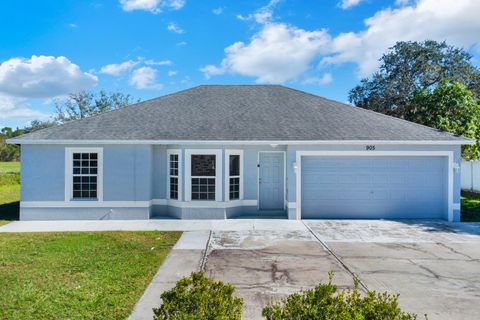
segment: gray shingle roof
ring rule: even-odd
[[[10,143],[20,143],[35,140],[125,140],[170,140],[255,141],[307,141],[330,140],[405,140],[462,141],[462,138],[427,127],[352,106],[282,86],[274,85],[203,85],[88,118],[70,122],[59,126],[37,131],[11,140]]]

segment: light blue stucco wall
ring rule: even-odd
[[[130,146],[114,145],[112,146],[103,146],[103,195],[104,201],[147,201],[152,199],[152,146],[146,145]],[[76,146],[40,145],[23,145],[21,151],[22,155],[21,162],[21,201],[65,201],[65,148]]]
[[[62,146],[38,145],[21,145],[21,201],[64,201],[65,195],[65,148]]]
[[[286,189],[285,196],[288,202],[293,204],[296,200],[296,178],[293,165],[296,160],[296,151],[309,150],[365,151],[365,145],[324,145],[308,146],[294,145],[273,147],[269,145],[256,146],[218,145],[191,146],[177,145],[103,145],[104,169],[103,184],[104,201],[149,201],[155,199],[166,199],[167,173],[167,149],[179,149],[182,154],[181,173],[181,184],[185,187],[185,149],[222,149],[222,167],[221,180],[223,186],[225,169],[224,156],[226,149],[243,150],[244,158],[243,176],[244,182],[244,200],[258,200],[258,153],[262,151],[286,151]],[[76,147],[69,145],[22,145],[21,185],[21,201],[64,201],[65,193],[65,147]],[[148,208],[102,208],[95,210],[84,208],[64,208],[52,210],[48,208],[25,208],[21,210],[25,219],[41,218],[50,219],[70,218],[109,219],[144,219],[151,215],[168,215],[179,218],[226,218],[244,214],[253,215],[272,214],[260,211],[254,206],[209,210],[173,207],[162,205],[154,205]],[[460,163],[460,146],[424,145],[377,145],[375,151],[454,151],[454,162]],[[454,175],[453,195],[454,203],[460,203],[460,172],[456,171]],[[289,218],[295,218],[295,209],[288,209]],[[454,210],[454,219],[459,220],[459,210]],[[185,190],[183,190],[181,201],[185,200]],[[88,210],[98,213],[92,214],[84,214]],[[222,202],[226,193],[222,192]],[[93,145],[84,147],[100,147]]]
[[[148,201],[152,199],[152,189],[153,185],[152,180],[152,162],[153,158],[152,153],[152,146],[144,145],[136,146],[108,146],[104,148],[104,169],[104,201]]]

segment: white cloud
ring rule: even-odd
[[[223,13],[224,9],[225,8],[219,7],[212,10],[213,15],[214,14],[217,15],[221,15]]]
[[[120,0],[120,4],[123,10],[128,12],[136,10],[141,10],[148,11],[155,14],[161,12],[162,8],[167,8],[175,10],[181,9],[185,4],[185,0]]]
[[[168,76],[172,77],[173,76],[177,75],[178,72],[175,70],[172,70],[168,71]]]
[[[172,22],[168,24],[167,29],[168,30],[175,33],[180,34],[184,33],[184,30],[181,28],[176,24]]]
[[[173,63],[169,60],[161,60],[157,61],[152,59],[146,60],[139,56],[136,60],[128,60],[120,63],[114,64],[109,64],[101,67],[100,72],[104,74],[115,76],[119,76],[125,72],[130,70],[135,67],[142,64],[152,66],[167,66]]]
[[[129,83],[133,86],[138,89],[152,89],[157,90],[162,88],[162,85],[156,82],[157,72],[156,70],[150,67],[140,67],[132,72]]]
[[[326,73],[321,77],[310,77],[305,79],[302,83],[305,84],[312,85],[316,85],[321,86],[329,84],[333,81],[333,77],[331,73]]]
[[[364,0],[342,0],[340,4],[338,5],[343,9],[348,9],[357,5]]]
[[[398,6],[403,6],[407,5],[411,3],[411,0],[396,0],[395,3]]]
[[[71,28],[78,28],[78,25],[74,23],[70,23],[67,25]]]
[[[440,41],[444,40],[450,44],[467,48],[478,46],[480,42],[480,19],[477,18],[480,11],[480,1],[476,0],[418,0],[415,4],[394,9],[390,8],[379,11],[373,16],[365,20],[366,29],[360,32],[350,32],[341,34],[334,39],[332,46],[333,55],[324,59],[322,63],[331,63],[338,64],[352,62],[358,64],[358,76],[368,76],[378,68],[381,55],[398,41],[422,41],[428,39]]]
[[[270,0],[268,4],[254,12],[245,16],[241,15],[237,15],[237,18],[241,20],[256,20],[254,21],[260,24],[264,24],[270,22],[273,18],[273,11],[275,7],[280,1],[281,0]]]
[[[129,60],[124,62],[116,64],[110,64],[103,66],[100,70],[100,72],[106,74],[114,76],[118,76],[124,72],[131,69],[139,63],[139,60],[133,61],[134,60]]]
[[[49,115],[39,111],[33,109],[26,104],[25,99],[12,97],[0,94],[0,119],[31,119],[46,120],[49,116]]]
[[[186,46],[187,44],[187,42],[183,41],[176,43],[177,46]]]
[[[33,56],[29,59],[23,58],[13,58],[5,61],[0,64],[0,92],[10,96],[30,98],[48,98],[67,94],[94,87],[98,83],[98,78],[94,75],[87,72],[82,72],[78,66],[62,56],[57,57],[49,56]]]
[[[241,19],[251,19],[264,24],[261,30],[252,36],[249,42],[236,42],[225,49],[225,57],[219,65],[208,65],[199,69],[208,77],[229,73],[255,77],[257,82],[265,82],[278,83],[295,80],[309,70],[312,64],[320,60],[320,65],[352,63],[357,64],[357,75],[361,77],[367,76],[378,69],[381,56],[398,41],[423,41],[428,39],[441,41],[470,50],[480,50],[480,20],[477,13],[480,12],[480,0],[397,0],[395,7],[383,9],[365,20],[365,27],[362,31],[342,33],[333,38],[324,30],[305,30],[289,25],[256,18],[252,14]],[[270,11],[261,9],[257,12],[272,12],[271,8],[278,2],[271,1],[269,5]],[[264,14],[264,18],[268,16],[272,19],[272,15]],[[309,79],[314,82],[319,80]]]
[[[186,1],[184,0],[170,0],[168,6],[176,10],[178,10],[185,6]]]
[[[266,24],[260,32],[254,35],[249,43],[237,42],[233,44],[225,49],[226,56],[222,61],[219,67],[212,65],[206,66],[200,69],[204,73],[207,78],[213,75],[219,75],[227,72],[247,76],[256,77],[256,81],[260,83],[281,83],[295,79],[307,70],[315,57],[325,52],[330,41],[330,37],[325,30],[308,31],[284,24]]]
[[[152,65],[167,66],[172,64],[173,63],[169,60],[162,60],[158,61],[152,60],[146,60],[144,63],[147,65]]]

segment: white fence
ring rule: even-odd
[[[476,160],[477,161],[468,161],[462,160],[461,167],[461,189],[468,190],[480,192],[480,161]]]

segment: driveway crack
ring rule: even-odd
[[[206,243],[205,250],[204,250],[200,266],[200,271],[205,272],[206,270],[206,264],[208,257],[208,251],[210,246],[210,242],[212,237],[212,230],[210,230],[208,239]]]
[[[302,220],[301,221],[302,223],[324,248],[337,260],[340,264],[353,278],[358,280],[358,282],[363,289],[367,292],[369,291],[367,287],[358,275],[357,275],[344,263],[340,257],[336,255],[330,247],[318,237],[308,225]]]

